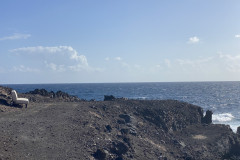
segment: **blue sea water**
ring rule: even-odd
[[[123,97],[133,99],[148,99],[150,100],[155,99],[159,100],[166,99],[171,99],[183,101],[200,106],[205,110],[205,111],[209,109],[213,111],[213,122],[218,123],[229,124],[234,131],[236,131],[237,127],[240,126],[240,82],[160,82],[158,83],[95,83],[87,84],[89,83],[69,84],[19,84],[5,85],[23,93],[39,88],[39,89],[43,88],[49,91],[56,91],[60,90],[79,97],[79,98],[88,100],[92,99],[99,100],[103,100],[104,95],[113,95],[116,97]]]

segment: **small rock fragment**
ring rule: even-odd
[[[112,127],[109,125],[107,125],[105,126],[108,132],[111,132],[112,131]]]
[[[93,154],[94,158],[95,158],[99,160],[105,160],[106,156],[106,152],[102,149],[97,149],[97,151]]]
[[[124,119],[126,123],[130,123],[131,121],[131,116],[127,114],[122,114],[118,116],[123,119]]]
[[[129,149],[123,142],[119,142],[117,143],[113,142],[113,147],[111,148],[111,152],[119,156],[121,156],[121,155],[126,153]]]

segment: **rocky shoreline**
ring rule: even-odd
[[[240,160],[240,128],[235,134],[228,125],[211,124],[211,110],[205,116],[201,107],[186,103],[173,100],[128,100],[123,98],[117,99],[113,96],[105,96],[105,101],[87,101],[60,91],[56,92],[48,92],[43,89],[37,89],[31,92],[18,95],[24,97],[29,98],[30,102],[29,107],[25,109],[20,106],[12,106],[10,93],[12,88],[0,87],[0,126],[1,130],[0,143],[0,159],[88,159],[111,160],[132,159],[143,160],[154,159],[173,160],[177,159],[182,160],[198,160],[225,159]]]

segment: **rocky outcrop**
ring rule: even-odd
[[[120,97],[122,98],[116,98],[115,96],[111,95],[104,95],[104,101],[109,101],[122,100],[128,100],[128,98]]]
[[[138,111],[142,117],[148,121],[155,124],[156,126],[160,127],[166,131],[176,131],[186,127],[187,126],[193,124],[200,124],[201,122],[202,117],[202,113],[200,112],[201,108],[197,106],[192,105],[185,103],[180,103],[177,101],[170,100],[168,101],[162,101],[162,103],[161,104],[153,103],[154,101],[149,104],[152,107],[148,107],[138,108]],[[176,109],[171,109],[173,107]],[[171,106],[171,108],[168,107]]]
[[[240,137],[240,127],[238,127],[237,129],[237,133]]]
[[[212,122],[212,116],[213,112],[209,110],[208,111],[207,109],[206,114],[202,119],[202,123],[207,124],[211,124]]]
[[[61,91],[57,91],[56,93],[52,91],[48,92],[47,90],[43,89],[35,89],[34,91],[30,91],[26,93],[24,93],[30,97],[30,101],[38,101],[38,97],[34,97],[31,95],[38,95],[53,99],[55,99],[68,102],[74,102],[83,101],[76,96],[68,95],[70,94]]]
[[[12,103],[11,90],[13,89],[6,87],[4,87],[0,86],[0,106],[2,104],[3,105],[10,106]]]
[[[104,101],[112,101],[117,99],[112,95],[104,95]]]

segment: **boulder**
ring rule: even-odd
[[[10,106],[12,104],[12,100],[11,91],[13,89],[6,87],[1,87],[0,85],[0,104],[3,105]]]
[[[207,124],[211,124],[212,122],[212,116],[213,112],[209,110],[208,111],[207,109],[206,114],[202,119],[202,123]]]
[[[127,145],[126,145],[122,142],[113,142],[113,145],[111,149],[111,152],[119,156],[121,156],[126,153],[129,149]]]
[[[111,132],[112,131],[112,127],[109,125],[107,125],[105,126],[108,132]]]
[[[237,133],[239,136],[240,134],[240,126],[239,128],[238,126],[236,134]]]
[[[104,95],[104,101],[112,101],[116,99],[113,95]]]
[[[93,154],[94,158],[98,159],[99,160],[105,160],[107,155],[105,151],[102,149],[97,149],[97,151]]]
[[[127,114],[120,114],[119,117],[125,120],[126,123],[130,123],[131,121],[131,116]]]
[[[43,89],[35,89],[34,91],[30,91],[25,94],[40,95],[45,97],[54,98],[60,99],[62,100],[71,102],[69,101],[82,101],[76,96],[68,95],[70,94],[66,93],[61,91],[57,91],[56,93],[52,91],[48,92],[47,90]]]
[[[49,96],[50,94],[47,90],[43,89],[35,89],[34,91],[30,91],[26,93],[29,94],[38,94],[44,96]]]

